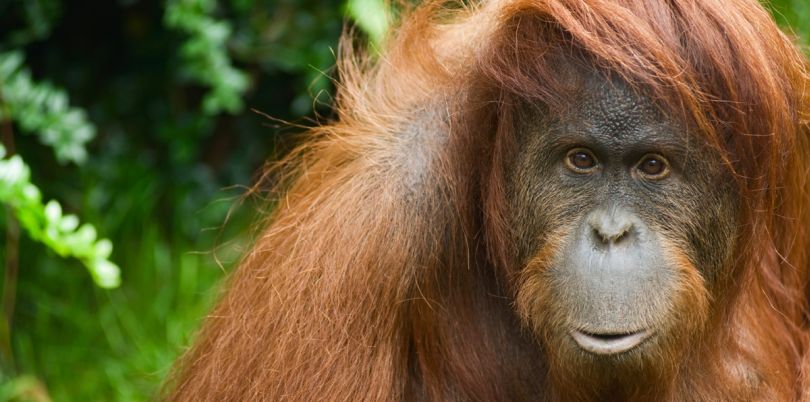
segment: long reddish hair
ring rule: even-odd
[[[504,218],[503,161],[508,158],[512,135],[508,121],[515,98],[555,104],[564,85],[548,54],[571,50],[598,69],[611,71],[699,129],[695,135],[716,149],[736,178],[744,206],[735,268],[722,279],[710,336],[697,340],[689,361],[676,364],[671,383],[659,385],[695,400],[721,400],[730,396],[793,401],[810,385],[810,360],[807,355],[810,190],[810,81],[804,56],[755,0],[502,0],[475,6],[448,5],[435,0],[410,11],[391,35],[375,63],[342,46],[335,122],[310,130],[306,141],[267,175],[275,179],[278,197],[266,228],[227,283],[227,290],[204,324],[193,346],[178,362],[166,385],[167,400],[407,400],[419,397],[435,400],[512,400],[539,397],[517,379],[534,374],[542,391],[547,368],[540,350],[514,313],[515,273],[509,229]],[[740,367],[754,367],[756,375],[741,373]],[[750,385],[757,394],[741,394]]]

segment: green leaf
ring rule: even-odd
[[[48,83],[38,83],[33,81],[30,73],[24,66],[22,53],[17,51],[11,52],[0,52],[0,119],[10,119],[17,122],[23,132],[37,134],[43,144],[53,147],[57,158],[61,162],[69,162],[82,163],[86,158],[85,144],[95,136],[95,128],[88,120],[84,110],[70,106],[66,92]]]
[[[44,210],[45,212],[45,216],[49,225],[57,225],[61,217],[62,212],[61,207],[57,201],[51,200],[46,205]]]
[[[107,239],[101,239],[96,243],[95,248],[95,254],[96,258],[102,260],[106,260],[111,254],[113,249],[113,245],[111,241]]]
[[[79,218],[72,214],[64,215],[61,205],[57,201],[52,200],[43,205],[41,201],[41,193],[37,187],[30,182],[30,169],[18,154],[7,159],[0,158],[0,202],[10,206],[21,226],[31,238],[42,243],[60,256],[78,258],[88,269],[92,277],[98,286],[106,288],[118,286],[120,282],[120,268],[109,260],[114,246],[108,239],[97,239],[97,231],[91,224],[79,225]],[[5,155],[5,149],[0,145],[0,155]]]
[[[114,288],[120,286],[120,268],[113,263],[105,259],[100,259],[92,262],[90,266],[90,271],[97,285],[103,288]]]
[[[96,240],[97,234],[96,230],[93,226],[88,224],[83,224],[78,230],[75,235],[80,243],[85,244],[91,244]]]
[[[28,179],[30,173],[19,156],[15,155],[9,159],[4,163],[0,163],[0,181],[6,183],[7,186],[13,186]]]
[[[59,230],[64,233],[68,233],[74,231],[79,225],[79,219],[74,215],[66,215],[62,217],[59,223]]]
[[[215,2],[198,0],[169,0],[164,16],[164,24],[168,27],[184,33],[189,37],[181,47],[180,52],[183,58],[183,72],[191,79],[210,88],[202,103],[203,112],[207,115],[214,115],[221,112],[238,113],[244,108],[242,98],[249,85],[249,78],[245,73],[233,67],[227,52],[227,43],[232,33],[232,28],[227,22],[214,19],[212,15],[215,9]]]
[[[379,44],[384,38],[389,26],[389,16],[385,1],[381,0],[348,0],[346,7],[347,14],[368,36],[373,44]]]

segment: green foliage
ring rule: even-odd
[[[271,84],[266,77],[285,76],[292,78],[294,90],[290,95],[293,101],[287,103],[294,117],[309,114],[314,109],[327,110],[330,102],[331,80],[329,72],[335,62],[335,51],[343,20],[342,8],[343,0],[276,0],[267,2],[247,0],[232,0],[235,27],[232,45],[235,59],[241,63],[255,63],[261,73],[254,76],[259,85],[258,91],[265,96],[281,93],[277,82]]]
[[[212,0],[168,0],[164,21],[170,27],[185,32],[189,37],[179,50],[184,58],[186,72],[190,78],[211,88],[203,101],[203,111],[211,116],[222,111],[234,113],[241,112],[243,107],[242,97],[249,84],[248,76],[232,66],[227,54],[226,44],[232,30],[227,22],[215,20],[211,15],[215,10],[216,3]]]
[[[32,239],[39,241],[61,256],[77,258],[83,262],[98,285],[107,288],[117,287],[120,282],[120,269],[108,259],[112,249],[112,243],[106,239],[97,239],[96,229],[87,223],[79,228],[79,219],[74,215],[62,215],[61,205],[53,200],[43,205],[40,191],[30,180],[30,170],[18,154],[4,160],[6,149],[0,144],[0,202],[12,207],[16,217]],[[19,52],[0,53],[0,122],[7,120],[15,121],[26,132],[38,134],[42,143],[52,147],[58,160],[82,163],[88,156],[84,145],[95,136],[95,127],[89,123],[83,110],[69,106],[67,93],[47,83],[37,83],[32,80],[30,72],[23,67],[23,55]]]
[[[32,42],[46,38],[50,33],[61,12],[61,4],[60,0],[15,0],[19,3],[19,7],[10,6],[14,1],[0,2],[0,15],[12,15],[17,21],[23,21],[22,26],[10,33],[5,41],[1,45],[6,45],[12,48],[24,46]],[[0,23],[0,26],[8,27],[9,24],[4,25]]]
[[[31,238],[41,242],[63,257],[75,257],[82,261],[90,272],[97,285],[106,288],[117,287],[120,283],[120,274],[118,266],[108,260],[112,250],[112,243],[106,239],[97,239],[96,229],[90,224],[79,225],[79,219],[74,215],[63,215],[61,205],[53,200],[43,205],[41,194],[38,188],[30,182],[30,170],[19,155],[15,155],[8,159],[2,159],[5,155],[5,148],[0,144],[0,202],[11,206],[22,227],[26,230]]]
[[[388,7],[386,2],[382,0],[348,0],[346,8],[348,16],[368,35],[372,43],[379,44],[384,37],[389,25],[389,20]]]
[[[806,0],[772,0],[764,3],[771,11],[778,22],[789,31],[795,33],[802,41],[806,45],[810,44],[810,3]]]
[[[40,200],[59,199],[59,206],[47,208],[54,218],[61,209],[77,215],[116,245],[112,258],[123,268],[120,287],[110,290],[94,287],[90,275],[77,275],[82,259],[61,259],[59,252],[43,252],[42,243],[27,233],[19,239],[19,276],[16,281],[16,307],[11,318],[11,354],[0,356],[0,399],[25,400],[36,389],[58,401],[87,400],[140,401],[152,399],[161,380],[188,341],[216,295],[216,286],[250,241],[251,223],[257,220],[257,205],[240,208],[237,201],[247,186],[278,143],[290,143],[263,117],[252,112],[230,113],[245,105],[289,122],[303,115],[316,120],[315,111],[327,114],[331,81],[329,73],[343,22],[342,0],[238,0],[202,3],[145,2],[93,0],[72,5],[60,0],[31,0],[42,5],[56,4],[59,12],[43,16],[48,28],[42,36],[19,41],[15,33],[32,31],[26,1],[0,2],[0,49],[12,49],[13,74],[24,77],[35,86],[46,80],[70,95],[70,111],[79,105],[95,128],[96,137],[85,145],[88,157],[82,165],[61,165],[38,135],[15,135],[29,131],[16,116],[0,126],[0,137],[6,142],[5,126],[14,127],[14,151],[27,163],[28,179],[41,190]],[[238,108],[205,106],[210,98],[228,71],[251,76],[242,87],[230,88],[238,103],[213,101]],[[0,247],[0,271],[8,271],[3,261],[13,259],[6,247]],[[0,229],[12,228],[6,214],[0,214]],[[0,230],[0,241],[12,239],[7,230]],[[40,213],[49,204],[39,201]]]
[[[13,401],[40,402],[50,401],[45,387],[36,377],[26,375],[17,377],[5,382],[0,383],[0,401]]]
[[[31,78],[30,72],[23,67],[23,55],[19,52],[0,53],[0,121],[8,119],[16,121],[23,130],[30,133],[37,133],[43,143],[54,148],[57,158],[61,161],[83,162],[87,156],[84,145],[95,136],[95,127],[89,123],[83,110],[70,107],[66,92],[47,83],[35,83]]]

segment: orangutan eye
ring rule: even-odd
[[[565,159],[566,167],[576,173],[590,173],[594,171],[598,164],[596,159],[592,152],[584,148],[574,148],[568,152]]]
[[[670,171],[668,161],[660,155],[654,154],[648,154],[643,157],[636,167],[636,169],[641,176],[647,179],[656,180],[662,179],[668,176]]]

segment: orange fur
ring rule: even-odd
[[[344,41],[335,122],[312,130],[307,140],[267,176],[276,179],[280,197],[266,229],[228,281],[227,290],[167,382],[165,399],[178,401],[267,400],[524,400],[572,397],[590,385],[547,381],[549,362],[520,324],[511,302],[520,286],[504,216],[503,161],[512,143],[508,123],[513,99],[524,98],[554,105],[564,84],[545,56],[557,49],[586,54],[596,67],[614,71],[632,86],[651,95],[700,129],[696,136],[718,149],[735,176],[745,201],[736,265],[725,279],[723,293],[714,297],[707,328],[685,356],[670,354],[659,356],[674,375],[658,384],[668,392],[657,396],[672,400],[746,400],[789,401],[808,396],[799,382],[809,380],[807,320],[810,186],[810,90],[805,58],[754,0],[498,0],[479,6],[446,8],[436,0],[411,11],[389,39],[377,63],[353,55]],[[682,295],[700,296],[706,290],[686,256],[672,253],[684,272]],[[694,304],[694,314],[704,314],[703,302]]]

